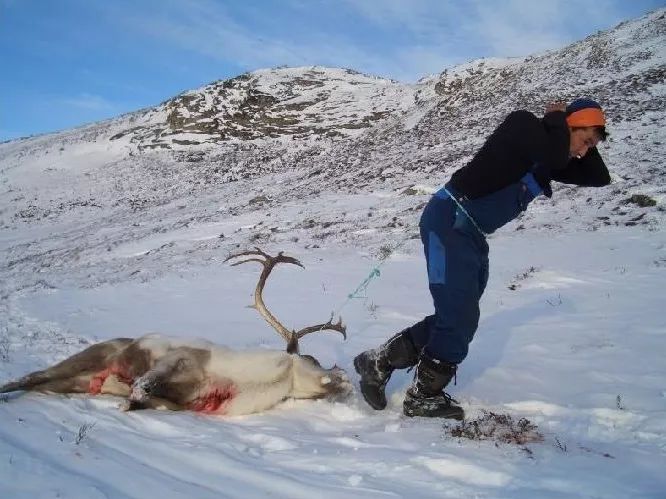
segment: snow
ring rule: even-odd
[[[139,497],[156,494],[166,497],[307,497],[381,497],[385,496],[444,497],[478,496],[499,497],[615,497],[658,496],[665,488],[666,440],[663,349],[666,345],[666,320],[663,315],[662,289],[666,267],[655,263],[666,257],[666,234],[633,228],[548,235],[523,232],[498,235],[491,240],[491,281],[483,299],[480,329],[452,390],[472,417],[483,408],[531,419],[545,436],[544,443],[529,444],[531,456],[514,446],[462,440],[447,436],[440,421],[405,419],[401,414],[401,400],[411,376],[398,371],[388,384],[389,409],[373,412],[356,393],[348,402],[290,401],[265,414],[223,419],[187,413],[144,412],[120,413],[115,399],[28,394],[0,403],[2,461],[0,467],[2,497]],[[77,283],[45,289],[35,286],[11,296],[2,318],[10,329],[7,361],[0,364],[2,380],[55,361],[81,348],[79,343],[154,331],[209,339],[237,348],[258,346],[280,348],[280,340],[248,305],[258,270],[194,262],[146,282],[132,280],[92,287]],[[337,364],[357,378],[350,363],[354,355],[431,312],[420,249],[414,240],[387,261],[379,278],[371,283],[365,299],[350,301],[341,312],[350,330],[347,343],[330,333],[306,338],[302,348],[328,365]],[[265,291],[266,303],[293,328],[325,318],[365,276],[372,264],[361,249],[334,248],[291,252],[303,260],[307,269],[277,268]],[[536,268],[511,291],[507,285],[532,266]],[[77,445],[75,436],[83,424],[95,424]],[[160,258],[149,265],[163,266]]]
[[[263,295],[269,308],[291,329],[322,322],[339,310],[348,328],[347,342],[331,331],[305,337],[300,348],[326,366],[339,365],[357,382],[351,359],[433,311],[417,229],[420,207],[471,153],[499,115],[510,109],[512,101],[465,100],[464,92],[484,97],[498,75],[518,74],[522,92],[569,88],[556,78],[574,64],[581,80],[575,94],[615,74],[637,74],[663,63],[663,37],[653,36],[664,9],[620,28],[615,52],[621,62],[649,49],[652,55],[624,65],[589,69],[582,54],[609,34],[527,60],[477,61],[412,86],[329,68],[292,68],[248,73],[253,86],[294,105],[311,102],[320,89],[329,95],[314,104],[322,129],[342,130],[343,138],[333,140],[285,135],[275,138],[232,138],[211,148],[199,162],[200,146],[174,145],[173,150],[139,150],[140,146],[201,137],[195,132],[161,136],[169,104],[67,132],[0,144],[0,383],[54,363],[99,340],[154,332],[209,340],[235,348],[284,348],[284,343],[249,306],[259,272],[256,266],[231,267],[223,261],[229,253],[256,246],[298,257],[306,267],[276,267]],[[663,296],[665,271],[663,110],[651,104],[664,96],[664,84],[636,88],[630,98],[609,90],[606,96],[621,112],[613,118],[611,140],[601,151],[615,175],[613,185],[602,189],[556,187],[553,199],[535,201],[527,214],[490,237],[490,281],[482,301],[479,331],[450,391],[473,420],[487,410],[533,421],[545,439],[522,446],[452,437],[442,421],[402,417],[402,401],[412,373],[396,371],[387,387],[389,405],[385,411],[373,411],[356,392],[345,402],[288,400],[272,411],[249,416],[224,418],[162,411],[119,412],[119,398],[14,394],[0,398],[0,498],[191,497],[513,497],[663,497],[666,490],[666,362],[666,320]],[[247,96],[247,88],[230,88],[220,101],[222,81],[181,95],[199,99],[203,109],[227,111]],[[392,113],[369,129],[346,130],[349,113],[367,116],[377,110]],[[453,104],[437,91],[436,84],[465,81]],[[658,205],[643,208],[626,202],[631,194],[649,194]],[[380,263],[381,269],[360,298],[347,298]],[[293,81],[310,78],[314,88],[296,92]],[[643,110],[626,120],[624,109]]]

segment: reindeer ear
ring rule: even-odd
[[[303,359],[309,361],[315,366],[319,368],[321,368],[322,367],[319,361],[314,357],[310,355],[304,354],[306,355],[300,355],[301,359]]]

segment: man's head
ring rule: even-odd
[[[595,100],[584,98],[580,98],[573,101],[566,107],[567,121],[570,131],[570,149],[569,153],[570,157],[576,157],[580,158],[586,155],[590,148],[595,147],[599,141],[604,141],[608,135],[605,128],[605,117],[600,105]]]

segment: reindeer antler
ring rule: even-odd
[[[346,340],[346,326],[343,325],[341,316],[338,321],[335,325],[332,321],[334,316],[330,316],[332,317],[325,323],[307,327],[305,327],[298,331],[293,334],[299,339],[307,334],[320,331],[325,329],[328,330],[332,330],[340,332]]]
[[[325,323],[303,328],[297,332],[289,330],[278,321],[267,308],[263,301],[262,292],[269,274],[278,263],[290,263],[304,268],[300,261],[293,257],[284,255],[283,252],[279,252],[277,256],[272,256],[264,252],[258,247],[254,250],[250,250],[232,254],[224,260],[226,262],[233,259],[246,256],[251,257],[231,264],[233,267],[244,263],[253,262],[257,262],[264,266],[255,290],[255,302],[253,306],[272,327],[284,338],[287,343],[287,351],[290,353],[298,353],[298,340],[307,334],[324,330],[332,330],[340,332],[346,338],[346,327],[343,325],[341,317],[337,323],[332,323],[333,317]]]

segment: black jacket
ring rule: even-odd
[[[495,130],[469,163],[454,173],[450,182],[454,189],[471,199],[478,198],[496,191],[518,181],[531,170],[546,196],[550,197],[552,193],[550,186],[551,180],[584,186],[604,186],[610,183],[610,175],[597,149],[592,147],[582,159],[569,159],[569,133],[565,113],[560,111],[549,113],[542,119],[527,111],[515,111],[510,114]]]

